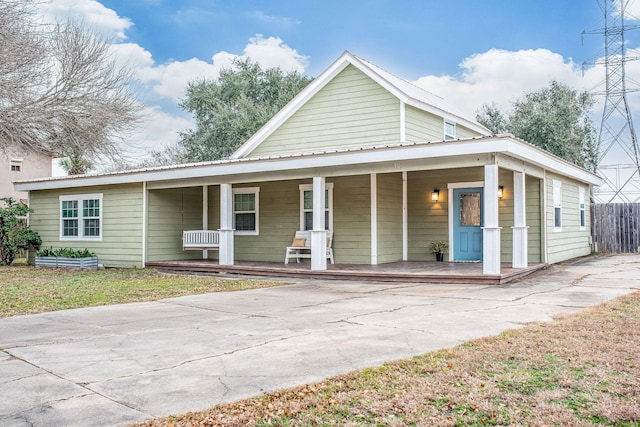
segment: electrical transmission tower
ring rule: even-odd
[[[625,13],[630,0],[597,0],[604,15],[604,28],[583,33],[604,34],[605,58],[595,64],[604,64],[606,76],[604,92],[594,92],[595,95],[604,95],[605,99],[598,139],[597,173],[606,181],[603,185],[595,189],[594,196],[597,203],[640,202],[640,152],[627,97],[628,93],[639,90],[627,88],[625,64],[629,61],[639,59],[626,57],[625,31],[640,27],[625,24]]]

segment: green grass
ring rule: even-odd
[[[172,275],[163,274],[151,269],[113,269],[86,271],[64,269],[38,268],[19,263],[11,266],[0,266],[0,317],[4,317],[83,307],[155,300],[185,295],[224,291],[234,291],[280,285],[284,283],[259,280],[218,278],[206,276]]]

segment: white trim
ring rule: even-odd
[[[147,227],[148,205],[148,198],[147,185],[146,181],[142,183],[142,246],[142,258],[141,267],[145,268],[146,263],[147,245]]]
[[[370,225],[371,239],[371,265],[378,265],[378,256],[377,252],[378,248],[377,233],[377,175],[373,172],[370,176],[370,211],[371,221]]]
[[[586,212],[585,193],[585,189],[582,185],[578,187],[579,192],[578,209],[578,217],[579,229],[582,231],[586,230]],[[584,223],[582,222],[584,218]]]
[[[232,213],[233,227],[236,235],[259,235],[259,197],[260,187],[233,187],[232,190]],[[255,194],[254,205],[254,211],[241,211],[237,212],[235,209],[235,194]],[[255,217],[255,230],[238,230],[236,226],[236,213],[254,213]]]
[[[305,231],[305,220],[304,215],[305,211],[304,206],[304,191],[313,191],[313,184],[299,184],[300,198],[300,202],[299,206],[300,210],[300,231]],[[328,208],[324,208],[329,211],[329,220],[328,229],[333,231],[333,192],[334,184],[330,182],[325,184],[325,189],[328,193]]]
[[[448,232],[449,248],[448,257],[449,261],[455,261],[454,253],[455,249],[454,227],[453,226],[454,219],[453,200],[453,190],[460,188],[484,188],[484,181],[474,181],[470,182],[464,182],[448,183],[447,186],[448,190],[447,197],[448,223]]]
[[[202,188],[202,230],[208,230],[208,185],[203,185]],[[208,256],[208,250],[203,248],[202,253],[202,258],[207,260]]]
[[[92,194],[85,194],[63,195],[59,196],[58,210],[59,224],[59,240],[64,241],[102,241],[104,232],[104,220],[103,222],[104,212],[103,193],[96,193]],[[91,219],[98,219],[99,223],[99,236],[85,236],[84,231],[83,200],[99,200],[99,217],[88,217]],[[78,217],[73,217],[77,220],[78,236],[67,236],[63,235],[64,227],[64,219],[62,216],[62,203],[65,201],[76,201],[77,205]],[[65,218],[67,219],[74,219],[72,218]]]
[[[501,153],[588,184],[601,185],[603,180],[594,174],[548,153],[539,148],[510,136],[498,136],[461,139],[447,142],[432,142],[396,144],[380,147],[363,147],[355,149],[344,149],[314,154],[295,154],[247,159],[225,160],[195,164],[153,168],[96,175],[85,175],[70,177],[44,178],[17,182],[13,185],[16,191],[22,191],[73,188],[98,185],[125,184],[148,181],[150,188],[160,187],[159,183],[164,183],[164,188],[201,185],[203,180],[211,185],[232,182],[255,182],[279,179],[293,179],[306,178],[316,173],[322,173],[326,176],[362,174],[364,170],[380,173],[396,171],[400,168],[409,171],[441,168],[446,157],[473,156],[490,155]],[[323,167],[331,170],[321,171]],[[192,182],[200,180],[199,185]]]
[[[402,173],[402,257],[403,261],[408,261],[408,174],[405,170]]]
[[[400,103],[400,142],[402,143],[406,142],[406,106],[405,102],[401,100]]]
[[[540,187],[541,207],[542,210],[541,215],[542,237],[542,262],[547,263],[549,258],[548,247],[548,214],[547,185],[546,171],[542,171],[544,172],[544,176],[540,183]]]

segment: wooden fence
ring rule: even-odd
[[[594,249],[601,253],[638,253],[640,246],[640,203],[611,203],[607,204],[591,204],[591,229],[594,245]]]

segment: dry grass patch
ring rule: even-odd
[[[499,425],[544,426],[640,426],[640,292],[575,314],[562,316],[552,322],[532,324],[523,329],[505,332],[495,337],[475,340],[451,349],[439,351],[332,378],[322,382],[266,394],[256,398],[216,406],[206,411],[153,420],[139,425],[144,426],[395,426],[476,426]]]
[[[0,317],[4,317],[83,307],[155,300],[186,295],[224,291],[232,291],[267,287],[284,284],[282,282],[242,279],[228,279],[203,276],[175,275],[163,274],[151,269],[112,269],[88,271],[48,268],[38,268],[24,265],[0,266]]]

